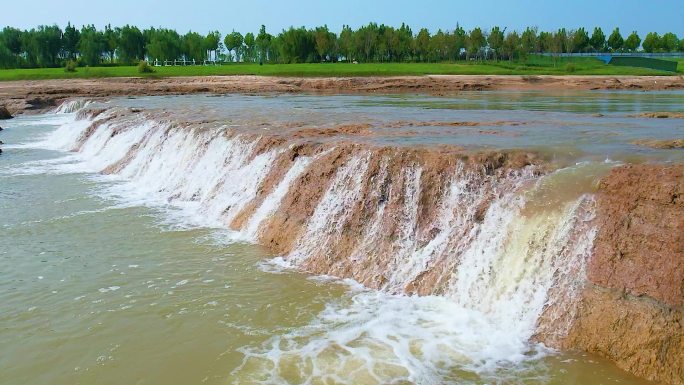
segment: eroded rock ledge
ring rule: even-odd
[[[627,165],[613,169],[602,181],[597,195],[599,230],[595,243],[594,254],[588,266],[589,285],[584,291],[578,314],[568,336],[561,345],[566,348],[575,348],[598,354],[615,361],[618,366],[644,378],[668,384],[684,385],[684,165]]]

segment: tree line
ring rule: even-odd
[[[571,30],[563,28],[550,32],[530,27],[521,32],[494,27],[489,30],[477,28],[467,31],[457,25],[454,30],[439,30],[433,34],[425,27],[416,33],[404,23],[398,28],[372,22],[355,30],[345,25],[338,34],[323,26],[309,29],[291,27],[275,35],[269,34],[263,24],[257,34],[232,31],[224,36],[216,30],[204,35],[191,31],[181,35],[173,29],[159,28],[140,29],[130,25],[114,28],[109,25],[100,31],[93,25],[86,25],[79,29],[69,23],[63,30],[58,25],[42,26],[28,30],[6,27],[0,31],[0,68],[60,67],[68,62],[91,66],[125,64],[131,64],[144,60],[153,61],[184,60],[200,62],[211,60],[235,62],[288,63],[335,62],[436,62],[466,60],[523,60],[530,54],[548,53],[553,54],[591,52],[684,52],[684,39],[680,39],[673,33],[649,33],[642,39],[635,31],[624,37],[617,27],[607,36],[598,26],[591,33],[583,28]]]

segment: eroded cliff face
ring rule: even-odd
[[[583,292],[577,315],[566,339],[559,346],[566,349],[577,349],[600,355],[614,361],[617,366],[638,376],[664,384],[684,384],[684,337],[682,311],[647,298],[640,298],[622,294],[614,291],[589,284]]]
[[[615,169],[602,181],[598,195],[600,230],[596,241],[595,254],[590,263],[589,278],[595,284],[627,293],[634,296],[648,296],[670,306],[680,307],[684,305],[684,166],[640,165],[627,165]]]
[[[669,384],[684,384],[684,330],[683,326],[684,282],[684,165],[624,165],[616,168],[601,181],[597,197],[597,218],[599,229],[595,242],[594,252],[588,266],[589,283],[583,293],[578,313],[568,336],[560,345],[567,348],[577,348],[610,358],[622,368],[645,378]]]
[[[612,359],[623,368],[643,377],[681,385],[684,365],[681,322],[684,297],[684,229],[683,166],[642,165],[613,167],[606,164],[581,164],[555,171],[534,153],[523,151],[469,151],[453,146],[408,147],[372,144],[372,125],[311,126],[293,121],[277,129],[261,125],[240,130],[218,122],[196,120],[182,124],[164,111],[151,112],[128,109],[82,110],[78,121],[55,132],[55,147],[79,152],[98,171],[118,175],[134,184],[141,193],[153,195],[167,202],[189,205],[209,223],[234,229],[237,237],[265,244],[292,266],[314,273],[354,279],[371,288],[396,293],[446,296],[463,307],[483,313],[495,324],[526,341],[532,338],[553,346],[590,351]],[[596,176],[610,172],[596,189]]]

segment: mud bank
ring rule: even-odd
[[[443,296],[465,308],[476,310],[524,341],[540,341],[554,347],[584,350],[609,358],[622,368],[643,377],[668,384],[683,384],[684,344],[681,324],[684,289],[684,165],[612,165],[605,162],[583,163],[559,169],[532,150],[474,150],[456,146],[413,146],[381,145],[368,141],[373,125],[355,124],[312,127],[297,123],[271,126],[255,123],[231,127],[189,112],[181,122],[169,111],[119,108],[81,110],[76,121],[59,129],[50,139],[55,147],[80,153],[96,171],[121,176],[140,190],[170,203],[189,204],[211,224],[233,229],[239,238],[261,243],[283,257],[280,263],[309,272],[354,279],[368,287],[392,293]],[[401,121],[401,126],[436,125],[435,121]],[[442,121],[442,126],[474,126],[476,122]]]
[[[477,90],[538,90],[563,92],[569,90],[663,90],[684,88],[684,79],[680,76],[513,76],[498,75],[486,76],[463,75],[434,75],[430,76],[408,77],[306,78],[291,78],[247,76],[205,77],[180,77],[157,79],[125,78],[50,80],[40,81],[16,81],[0,82],[0,105],[4,105],[13,113],[42,111],[55,106],[65,99],[76,97],[87,97],[91,98],[119,96],[163,95],[201,93],[286,93],[309,92],[334,93],[421,93],[438,95]]]

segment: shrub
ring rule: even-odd
[[[71,60],[68,60],[64,68],[65,72],[76,72],[77,64],[75,61]]]
[[[138,65],[138,72],[142,74],[151,73],[155,72],[154,71],[154,69],[149,65],[147,61],[141,60],[139,64]]]
[[[576,71],[576,67],[574,63],[567,63],[565,67],[566,72],[571,73],[575,72]]]

